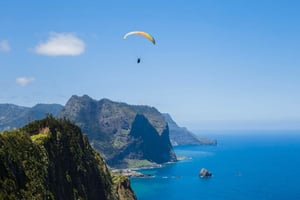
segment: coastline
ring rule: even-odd
[[[177,161],[175,162],[169,162],[161,164],[154,164],[150,166],[147,166],[135,168],[115,169],[111,169],[111,172],[114,174],[127,176],[129,178],[154,178],[155,176],[156,175],[150,174],[146,174],[141,172],[141,170],[145,170],[161,168],[165,167],[172,164],[175,164],[181,161],[187,160],[191,160],[193,158],[186,156],[177,156]]]
[[[299,170],[300,162],[298,158],[300,150],[300,134],[294,134],[294,132],[282,131],[281,133],[277,131],[273,133],[261,131],[252,132],[246,131],[241,131],[240,135],[236,134],[232,135],[223,135],[219,137],[220,145],[216,148],[200,146],[186,146],[174,149],[177,155],[182,155],[193,158],[186,161],[178,162],[174,165],[166,165],[162,168],[151,170],[146,170],[141,172],[153,174],[155,178],[146,179],[140,178],[131,178],[131,185],[138,199],[148,200],[159,199],[209,199],[213,200],[230,199],[234,196],[238,199],[252,200],[253,199],[299,199],[300,193],[298,188],[300,175]],[[208,179],[199,177],[199,170],[204,167],[213,173],[213,178]],[[284,176],[277,176],[282,173],[282,169],[287,169]],[[260,163],[255,165],[252,163]]]

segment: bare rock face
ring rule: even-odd
[[[134,193],[132,189],[130,184],[130,180],[126,177],[122,176],[120,176],[124,178],[120,178],[120,179],[116,185],[117,197],[118,195],[119,200],[127,200],[129,199],[136,200],[137,198]]]
[[[200,171],[199,176],[202,178],[208,178],[212,176],[212,173],[207,170],[208,169],[202,168]]]

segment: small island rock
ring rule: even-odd
[[[200,171],[199,176],[202,178],[207,178],[212,176],[212,173],[207,170],[208,169],[202,168]]]

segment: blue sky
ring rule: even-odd
[[[38,103],[59,103],[64,105],[71,95],[88,95],[95,99],[108,98],[115,101],[155,106],[159,111],[170,113],[179,125],[186,126],[192,129],[249,128],[300,129],[300,47],[300,2],[288,0],[257,0],[245,1],[241,0],[173,1],[160,0],[148,1],[78,1],[21,1],[0,1],[0,103],[11,103],[30,107]],[[143,37],[134,36],[123,41],[123,34],[136,30],[147,31],[154,36],[157,43],[153,45]],[[137,65],[136,58],[141,56],[142,62]]]

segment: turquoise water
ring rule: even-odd
[[[218,141],[218,145],[209,147],[201,146],[191,146],[177,147],[174,149],[177,155],[190,157],[190,159],[167,165],[161,168],[147,170],[143,170],[144,173],[153,174],[154,178],[131,178],[132,186],[139,200],[180,199],[191,200],[206,199],[215,200],[228,199],[232,200],[239,199],[247,200],[260,199],[300,199],[300,131],[281,131],[271,132],[262,131],[248,132],[242,132],[229,133],[222,135],[213,135]],[[202,179],[198,177],[198,173],[203,166],[213,173],[213,177],[209,179]]]

